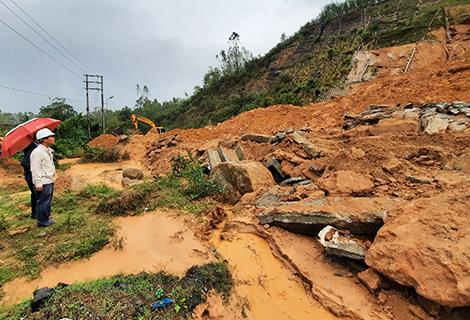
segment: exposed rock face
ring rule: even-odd
[[[448,131],[462,131],[467,129],[470,121],[470,103],[466,102],[446,102],[444,103],[426,103],[420,106],[380,106],[373,105],[368,109],[358,115],[350,114],[345,115],[345,128],[352,128],[359,124],[364,125],[376,125],[370,128],[371,135],[379,135],[385,133],[416,133],[422,131],[430,134]],[[393,121],[398,125],[393,127]]]
[[[349,231],[356,234],[374,234],[383,224],[383,219],[388,213],[396,208],[401,201],[384,198],[358,198],[346,197],[342,198],[324,197],[319,194],[320,190],[316,192],[308,191],[310,194],[300,201],[294,190],[301,186],[291,187],[281,187],[277,186],[262,196],[257,202],[258,208],[266,208],[266,210],[258,215],[261,224],[268,224],[281,227],[292,232],[308,235],[316,235],[321,230],[328,225],[334,226],[335,228]],[[317,195],[315,198],[309,195]]]
[[[331,194],[351,195],[356,196],[362,196],[370,194],[373,192],[375,186],[370,177],[363,175],[350,171],[337,171],[329,175],[322,178],[318,181],[319,186],[323,189],[327,190]]]
[[[124,170],[122,174],[124,178],[128,178],[132,180],[138,179],[136,180],[141,180],[143,177],[144,176],[142,171],[136,168],[128,168]]]
[[[268,189],[275,185],[275,182],[271,173],[262,163],[251,161],[241,161],[239,162],[224,162],[219,164],[214,168],[212,169],[210,177],[214,180],[214,182],[223,187],[227,191],[242,196],[242,195],[263,189]]]
[[[467,214],[470,203],[468,199],[448,199],[444,202],[442,198],[421,199],[404,206],[403,211],[396,217],[387,217],[385,224],[379,231],[366,257],[366,263],[379,272],[403,285],[414,287],[417,293],[442,305],[451,307],[470,306],[470,257],[469,253],[470,235],[470,221]]]
[[[260,143],[267,143],[271,137],[267,135],[261,134],[249,133],[245,133],[247,134],[243,134],[241,138],[242,138],[243,141],[247,141],[248,140]]]

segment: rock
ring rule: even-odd
[[[268,168],[272,174],[275,181],[278,182],[283,181],[286,177],[286,175],[282,173],[281,165],[280,164],[275,157],[272,157],[268,159],[265,164],[266,168]]]
[[[445,131],[449,125],[449,121],[436,115],[433,115],[428,121],[426,126],[424,130],[425,133],[437,133]]]
[[[324,176],[317,182],[320,188],[327,190],[331,194],[349,195],[356,196],[363,196],[371,194],[374,190],[375,187],[372,178],[352,171],[336,171],[331,174]]]
[[[270,136],[261,134],[247,133],[245,134],[243,134],[241,138],[242,138],[243,141],[247,141],[248,140],[260,143],[265,143],[269,142]]]
[[[470,174],[470,153],[466,153],[461,155],[455,160],[455,161],[453,164],[453,169],[458,170],[456,171],[461,171],[467,174]]]
[[[137,180],[141,180],[143,177],[144,176],[142,171],[136,168],[128,168],[123,171],[122,175],[124,178],[128,178],[132,180],[137,179]]]
[[[234,148],[234,152],[239,162],[240,161],[247,160],[246,156],[243,149],[240,144],[239,145],[238,142]]]
[[[435,179],[430,178],[420,177],[415,177],[407,175],[406,174],[405,179],[413,183],[422,184],[430,184],[436,181],[433,180]]]
[[[240,162],[233,162],[221,163],[212,169],[210,176],[216,184],[222,187],[228,192],[238,194],[239,196],[263,189],[268,189],[275,185],[275,182],[271,173],[262,163],[251,161],[242,161]]]
[[[315,145],[305,138],[303,137],[299,134],[295,132],[293,132],[289,134],[288,133],[288,137],[298,144],[301,145],[305,152],[312,158],[317,158],[325,155],[325,151],[320,148],[315,146]]]
[[[285,139],[287,136],[287,134],[283,132],[279,132],[274,136],[273,136],[269,139],[269,143],[274,144],[278,143]]]
[[[369,133],[373,136],[377,136],[385,134],[395,134],[393,135],[402,134],[415,134],[421,132],[421,125],[419,121],[410,119],[402,120],[391,118],[393,119],[387,119],[381,120],[378,124],[373,126],[369,129]]]
[[[123,134],[124,135],[119,136],[119,138],[118,142],[122,142],[126,141],[129,137],[128,136]]]
[[[131,179],[127,177],[124,177],[121,182],[123,187],[126,187],[139,182],[139,180],[137,179]]]
[[[217,150],[207,150],[207,154],[211,170],[217,165],[222,162],[220,158],[220,156]]]
[[[120,135],[124,135],[124,130],[122,128],[118,127],[116,127],[112,132],[113,135],[117,137],[122,136]]]
[[[8,201],[11,201],[12,199],[10,195],[6,195],[6,196],[0,198],[0,204],[4,203]]]
[[[375,294],[378,291],[387,287],[385,280],[381,275],[376,272],[371,268],[368,268],[368,269],[362,272],[358,273],[359,278],[368,289],[371,293]]]
[[[335,228],[331,226],[327,226],[321,230],[318,235],[320,242],[325,248],[326,252],[337,256],[344,257],[357,260],[364,260],[367,250],[353,239],[350,235]]]
[[[217,152],[219,155],[221,162],[225,162],[238,161],[238,158],[234,151],[230,149],[219,146],[217,150]]]
[[[34,297],[30,304],[32,311],[35,312],[41,309],[41,308],[51,297],[55,292],[55,289],[46,287],[43,287],[33,292]]]
[[[20,234],[24,234],[26,232],[31,228],[29,227],[26,227],[22,228],[13,230],[9,230],[8,232],[11,236]]]
[[[448,130],[455,131],[462,131],[466,129],[467,129],[468,125],[470,122],[470,120],[466,118],[464,119],[458,119],[457,121],[453,121],[449,123]]]
[[[419,319],[424,320],[434,320],[434,318],[428,315],[427,314],[421,307],[411,304],[410,303],[409,308],[410,312]]]
[[[304,177],[293,177],[288,179],[287,179],[281,182],[280,185],[282,186],[286,186],[299,184],[303,182],[311,183],[310,182],[310,180],[309,180]]]
[[[152,142],[152,147],[159,149],[167,148],[176,146],[178,141],[179,143],[181,140],[182,139],[178,137],[180,136],[173,135],[162,138],[155,140],[157,141]]]
[[[466,213],[470,204],[470,200],[466,198],[456,201],[450,196],[442,196],[416,200],[398,210],[385,220],[385,224],[379,231],[366,257],[366,263],[375,270],[389,278],[403,285],[413,287],[419,295],[445,306],[452,307],[470,306],[470,258],[468,254],[470,239],[470,221]]]
[[[386,198],[360,198],[346,197],[342,198],[324,197],[308,197],[300,201],[280,202],[278,206],[274,207],[277,203],[268,204],[268,198],[263,195],[264,200],[263,204],[268,207],[257,216],[261,224],[269,224],[273,226],[278,226],[291,232],[307,235],[316,235],[324,228],[329,225],[341,230],[348,230],[355,234],[374,234],[382,227],[384,217],[391,211],[395,210],[400,201]]]

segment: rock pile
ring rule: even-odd
[[[463,131],[468,129],[470,118],[470,102],[453,102],[449,103],[445,103],[428,103],[418,106],[414,106],[411,103],[404,106],[398,105],[394,107],[373,105],[368,109],[358,115],[346,113],[345,118],[345,129],[349,130],[358,125],[376,125],[383,122],[379,129],[373,129],[370,131],[371,135],[379,135],[384,133],[397,132],[402,132],[417,133],[421,131],[428,133],[435,133],[449,131]],[[405,120],[399,126],[395,123],[391,127],[386,125],[388,119],[398,119]]]

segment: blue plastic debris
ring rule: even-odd
[[[170,303],[174,302],[174,301],[168,298],[166,298],[160,301],[155,302],[152,306],[151,308],[154,309],[157,307],[163,307],[163,308],[167,306]]]

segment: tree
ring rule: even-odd
[[[66,99],[64,98],[54,98],[48,106],[44,106],[40,108],[39,117],[52,118],[64,121],[72,117],[77,115],[77,113],[72,106],[65,103]]]
[[[228,51],[221,50],[220,54],[215,56],[219,61],[221,65],[222,72],[226,75],[230,74],[237,73],[251,60],[253,59],[253,54],[249,51],[243,47],[240,48],[239,43],[240,35],[234,31],[230,37],[229,36],[228,42],[230,45]]]

